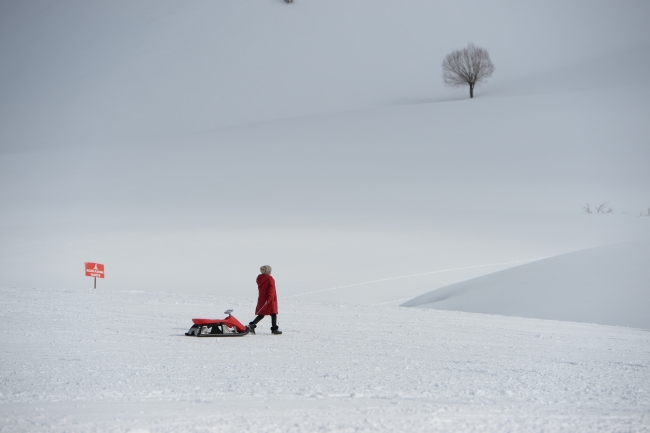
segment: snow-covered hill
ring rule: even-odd
[[[511,85],[513,80],[591,60],[598,61],[604,56],[647,46],[650,40],[646,22],[650,9],[646,1],[606,2],[549,0],[541,4],[522,5],[510,0],[496,0],[489,4],[475,0],[461,0],[448,5],[422,0],[395,3],[388,0],[331,0],[324,2],[309,0],[287,5],[280,0],[175,2],[167,0],[115,1],[103,3],[56,0],[0,3],[0,90],[0,148],[17,150],[102,144],[136,137],[178,134],[300,116],[368,108],[408,102],[465,98],[466,91],[445,91],[439,75],[443,55],[472,41],[491,50],[498,71],[492,83]],[[578,86],[600,75],[601,65],[576,81]],[[638,87],[636,72],[625,69],[626,82]],[[564,75],[560,81],[564,83],[572,79]]]
[[[606,244],[650,239],[650,217],[638,217],[650,204],[647,176],[650,128],[650,26],[648,1],[551,0],[543,2],[483,1],[297,0],[289,6],[281,0],[154,0],[95,2],[45,0],[0,3],[0,431],[75,432],[290,431],[647,431],[649,336],[639,329],[395,306],[421,293],[528,261]],[[217,316],[229,306],[246,322],[257,295],[254,279],[261,264],[273,265],[280,301],[281,338],[266,334],[225,341],[183,337],[192,316]],[[443,89],[439,66],[445,54],[472,42],[489,50],[497,70],[471,101],[466,90]],[[610,253],[560,256],[516,269],[560,270],[568,264],[599,264],[589,277],[608,276],[611,287],[624,287],[612,266],[632,267],[632,262]],[[81,266],[85,260],[106,263],[106,277],[93,292]],[[581,214],[579,206],[610,201],[613,214]],[[571,310],[560,319],[597,321],[592,310]],[[614,307],[633,297],[601,290]],[[647,304],[647,290],[637,285],[636,309]],[[548,293],[559,292],[574,276],[568,271]],[[541,304],[561,302],[565,291]]]
[[[502,432],[506,431],[639,432],[648,431],[650,398],[650,332],[627,328],[423,309],[323,304],[291,300],[280,301],[280,324],[285,332],[282,336],[270,335],[268,319],[260,324],[258,336],[219,340],[184,337],[193,317],[222,317],[222,311],[230,307],[241,321],[250,320],[255,305],[252,299],[165,293],[89,290],[1,289],[2,317],[0,324],[0,432],[210,432],[217,431],[258,432],[396,432]]]
[[[645,185],[650,109],[636,87],[617,88],[412,105],[352,113],[312,117],[202,133],[180,138],[163,138],[115,143],[101,148],[72,148],[2,154],[0,161],[3,242],[0,251],[0,272],[4,286],[87,286],[80,267],[85,260],[107,263],[106,287],[118,289],[144,289],[239,293],[249,287],[260,264],[272,264],[287,294],[428,271],[549,256],[598,245],[650,238],[650,218],[636,218],[649,199]],[[599,202],[611,200],[615,215],[582,215],[579,206],[587,201]],[[372,301],[399,299],[425,292],[430,286],[387,298],[381,295]],[[458,280],[433,282],[437,287],[477,275],[460,275]],[[466,126],[466,115],[474,119]]]
[[[24,287],[85,287],[90,284],[81,271],[83,261],[99,261],[108,266],[103,288],[206,292],[249,295],[258,266],[271,263],[285,296],[391,277],[549,256],[589,247],[650,237],[650,219],[635,218],[650,205],[646,184],[650,107],[650,85],[643,79],[649,60],[648,2],[603,3],[554,1],[525,6],[512,1],[456,3],[328,0],[327,2],[143,1],[137,3],[5,2],[0,5],[0,75],[0,285]],[[493,79],[470,101],[465,90],[443,89],[439,65],[445,54],[472,41],[489,49],[497,69]],[[303,299],[378,303],[410,297],[496,268],[475,268],[405,281],[327,294]],[[615,209],[614,215],[579,215],[581,204],[609,201]]]
[[[570,253],[533,262],[458,283],[423,294],[403,304],[408,307],[419,307],[524,317],[606,324],[650,329],[650,265],[650,243],[634,243],[602,247]]]

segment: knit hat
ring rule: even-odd
[[[271,274],[272,268],[271,270],[271,266],[267,265],[263,265],[265,266],[261,266],[260,269],[261,274]]]

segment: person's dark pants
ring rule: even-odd
[[[271,314],[272,323],[272,327],[275,329],[277,329],[277,314]],[[255,325],[262,320],[265,316],[266,315],[259,315],[250,323],[254,325]]]

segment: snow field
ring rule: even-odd
[[[439,309],[567,321],[574,321],[650,329],[650,317],[646,308],[650,303],[650,288],[648,284],[650,277],[650,242],[633,242],[588,249],[552,257],[471,279],[423,294],[401,305],[435,308]]]
[[[286,296],[312,288],[314,272],[321,273],[318,289],[426,271],[555,255],[610,243],[650,238],[650,226],[636,216],[650,205],[647,185],[647,163],[650,159],[650,84],[644,79],[650,66],[646,5],[641,2],[608,5],[579,0],[570,12],[562,1],[520,7],[500,0],[488,6],[475,0],[443,6],[424,0],[408,2],[302,2],[288,7],[280,1],[251,3],[199,1],[191,3],[143,0],[138,5],[123,1],[100,5],[63,1],[50,5],[6,4],[0,19],[0,55],[7,59],[0,69],[0,236],[0,284],[7,287],[82,287],[87,283],[78,266],[85,260],[107,264],[106,287],[228,294],[231,289],[245,290],[259,265],[270,262],[279,273]],[[471,101],[465,89],[443,89],[439,66],[445,54],[472,41],[489,49],[498,71]],[[481,274],[474,273],[431,279],[419,287],[384,284],[390,290],[409,290],[404,296],[376,299],[378,303],[410,297]],[[609,201],[616,210],[614,215],[580,215],[580,205]],[[357,302],[319,293],[311,301]]]
[[[2,310],[0,424],[1,432],[43,431],[48,432],[208,432],[231,431],[254,432],[441,431],[492,432],[515,431],[649,431],[650,421],[650,333],[637,329],[433,310],[361,305],[313,303],[280,298],[280,325],[285,335],[271,336],[269,318],[260,323],[258,335],[227,339],[184,337],[193,317],[222,317],[221,311],[231,307],[242,323],[251,319],[255,300],[157,292],[5,288],[0,291]]]
[[[650,203],[646,168],[650,159],[649,2],[550,1],[526,4],[503,0],[490,2],[372,1],[223,2],[154,0],[99,2],[62,0],[55,2],[3,2],[0,6],[0,247],[0,403],[0,432],[264,432],[501,431],[634,432],[650,431],[650,333],[639,329],[394,306],[401,301],[458,282],[473,295],[449,300],[493,310],[484,313],[523,315],[520,301],[533,299],[529,277],[515,271],[477,280],[497,283],[488,290],[467,280],[498,269],[474,266],[551,256],[612,243],[650,239],[650,218],[636,218]],[[244,323],[253,317],[256,267],[271,263],[279,282],[281,337],[270,336],[268,318],[257,336],[221,340],[184,337],[193,317],[220,317],[227,307]],[[472,41],[489,49],[497,69],[493,79],[468,101],[466,90],[444,89],[439,74],[443,55]],[[575,279],[557,278],[528,311],[566,307],[570,314],[545,318],[605,320],[582,303],[594,297],[592,287],[577,294],[578,312],[568,289]],[[618,318],[645,320],[646,278],[624,271],[642,295],[611,298],[612,291],[600,291]],[[78,289],[91,284],[80,268],[84,260],[107,264],[107,278],[97,291]],[[614,215],[581,215],[580,206],[611,200]],[[605,261],[600,274],[617,276],[619,261]],[[66,287],[74,289],[17,289],[8,287]]]

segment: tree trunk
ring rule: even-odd
[[[474,84],[472,83],[469,84],[470,88],[470,98],[474,98],[473,97]]]

